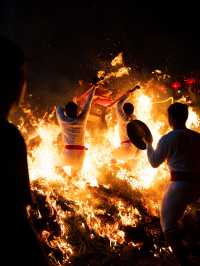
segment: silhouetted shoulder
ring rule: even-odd
[[[17,127],[5,120],[1,120],[0,123],[0,138],[1,136],[0,142],[5,143],[6,145],[6,141],[9,141],[9,143],[7,143],[8,146],[10,142],[11,143],[14,144],[16,141],[16,145],[17,144],[25,145],[24,140],[20,132],[17,128]]]
[[[189,129],[187,129],[188,134],[189,134],[195,137],[200,138],[200,133],[196,131]]]
[[[174,137],[174,131],[171,131],[161,137],[159,142],[161,143],[165,143],[166,142]]]
[[[172,147],[174,149],[176,146],[176,150],[179,145],[179,149],[183,149],[183,146],[188,149],[192,147],[195,149],[199,149],[200,147],[200,135],[198,132],[185,128],[187,129],[178,129],[170,131],[169,133],[165,135],[161,138],[161,142]]]
[[[191,137],[193,136],[198,138],[199,136],[200,138],[200,133],[197,132],[193,130],[187,128],[185,129],[178,129],[170,131],[170,132],[163,136],[164,139],[173,138],[175,138],[182,135],[190,135]]]
[[[5,120],[1,120],[0,123],[0,136],[1,158],[1,167],[2,171],[1,176],[2,184],[4,188],[10,188],[10,195],[8,200],[13,202],[15,205],[16,214],[20,216],[20,213],[25,211],[26,206],[31,203],[31,197],[29,177],[27,159],[27,154],[26,147],[24,139],[18,129],[12,124]]]

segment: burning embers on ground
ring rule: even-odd
[[[166,246],[159,223],[159,208],[161,199],[169,177],[165,166],[153,170],[148,163],[145,151],[141,151],[130,160],[115,160],[112,156],[112,151],[120,145],[114,108],[105,115],[106,128],[90,128],[90,121],[88,125],[86,139],[88,150],[82,173],[79,177],[70,176],[70,166],[63,167],[62,158],[62,146],[59,127],[56,122],[54,111],[39,118],[28,107],[23,109],[25,114],[20,121],[19,126],[27,141],[30,176],[34,201],[34,205],[28,211],[31,219],[38,233],[48,255],[52,265],[89,265],[93,266],[100,265],[160,265],[161,261],[169,260],[169,265],[174,265],[170,248]],[[158,102],[153,91],[152,81],[142,84],[142,89],[138,91],[132,96],[131,100],[135,107],[136,116],[147,124],[152,131],[155,146],[161,135],[169,130],[165,114],[166,107],[172,99]],[[200,230],[199,225],[198,206],[190,208],[185,216],[184,226],[188,228],[192,224],[189,237],[185,235],[186,243],[189,242],[195,245],[200,239],[197,234]],[[107,81],[110,77],[118,78],[120,73],[127,76],[129,70],[123,65],[122,54],[111,63],[113,67],[119,66],[114,72],[106,73],[101,71],[102,79]],[[188,126],[196,130],[199,130],[200,118],[191,107]]]

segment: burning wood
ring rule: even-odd
[[[32,181],[32,189],[34,204],[29,211],[29,215],[38,233],[48,255],[52,265],[90,265],[94,266],[103,265],[129,265],[133,260],[135,265],[160,265],[159,262],[171,258],[171,265],[173,265],[171,250],[166,245],[161,230],[158,216],[161,197],[166,186],[167,176],[166,166],[153,170],[148,163],[145,152],[140,152],[136,159],[127,162],[125,159],[121,161],[112,160],[112,150],[119,146],[120,142],[114,113],[110,112],[107,118],[107,131],[95,136],[89,127],[87,130],[86,139],[88,150],[82,173],[79,179],[70,178],[70,169],[62,166],[61,150],[58,143],[60,130],[52,114],[42,119],[35,116],[26,109],[24,121],[20,126],[28,143],[30,177]],[[136,116],[147,124],[151,129],[156,143],[163,132],[167,132],[165,116],[160,111],[158,104],[154,104],[154,95],[148,95],[148,84],[144,84],[143,90],[137,91],[131,99],[135,107]],[[185,217],[185,226],[189,226],[192,217],[196,232],[200,232],[199,221],[199,205],[190,210]],[[191,108],[188,126],[198,130],[200,120],[197,113]],[[198,249],[200,238],[196,236],[196,240],[186,238],[187,242],[192,242]],[[25,122],[26,118],[31,119],[31,129],[27,130]],[[121,56],[111,63],[116,66],[121,64]],[[28,132],[32,131],[34,138],[30,140]],[[144,262],[144,258],[148,259],[149,264]],[[160,103],[166,106],[168,102]],[[120,69],[118,73],[122,73]]]
[[[123,53],[120,53],[112,60],[111,65],[113,66],[122,65],[123,63]]]

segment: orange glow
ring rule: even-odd
[[[68,241],[68,229],[65,225],[64,220],[71,215],[70,211],[64,212],[56,206],[55,199],[51,196],[55,190],[66,199],[74,201],[76,204],[75,208],[76,214],[82,215],[85,219],[89,228],[99,235],[108,237],[111,247],[125,242],[125,234],[121,228],[121,225],[130,225],[135,228],[141,217],[139,210],[117,198],[113,197],[107,200],[118,209],[118,215],[116,219],[113,223],[105,223],[98,217],[105,214],[105,210],[98,208],[99,199],[93,192],[101,186],[105,189],[110,189],[114,186],[125,193],[134,194],[134,190],[139,190],[144,196],[143,202],[150,214],[158,215],[159,211],[160,202],[163,192],[159,188],[162,184],[163,188],[168,178],[168,172],[165,163],[157,169],[152,169],[147,159],[146,151],[140,151],[137,157],[130,162],[125,160],[113,162],[112,153],[120,144],[118,125],[114,113],[115,109],[111,110],[106,119],[109,128],[105,131],[99,130],[99,135],[94,137],[93,131],[88,128],[86,134],[86,144],[88,150],[82,172],[78,178],[70,177],[71,171],[70,166],[63,165],[62,156],[62,151],[59,145],[59,140],[60,129],[54,119],[55,113],[46,114],[43,118],[37,119],[31,112],[30,108],[24,108],[26,114],[31,120],[34,131],[31,137],[26,128],[24,119],[21,119],[19,127],[24,135],[28,145],[28,158],[30,177],[33,185],[37,179],[41,186],[40,190],[48,196],[48,200],[57,210],[59,214],[59,220],[65,240],[59,238],[55,238],[51,241],[51,245],[57,245],[62,249],[68,262],[74,251]],[[166,114],[159,109],[164,105],[164,110],[170,103],[169,98],[164,101],[159,103],[154,101],[154,95],[149,95],[145,86],[140,90],[137,91],[129,98],[135,107],[135,113],[137,118],[145,122],[151,130],[154,140],[153,145],[155,146],[162,135],[170,130],[167,123]],[[191,129],[197,129],[200,124],[200,119],[197,113],[191,107],[189,110],[189,118],[187,124]],[[115,72],[108,73],[104,78],[114,77],[116,78],[129,74],[129,68],[121,67]],[[112,61],[112,65],[121,65],[123,61],[121,54]],[[40,141],[35,145],[30,145],[30,139],[34,137],[39,137]],[[47,233],[43,231],[43,238],[47,238]],[[81,230],[85,230],[84,222],[81,226]],[[126,185],[129,190],[125,190]],[[34,184],[34,188],[38,189]],[[134,245],[138,245],[131,242]]]

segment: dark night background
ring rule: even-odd
[[[2,32],[19,43],[25,51],[29,61],[30,86],[33,91],[41,94],[47,91],[56,95],[61,88],[70,88],[80,79],[90,79],[102,65],[103,62],[109,62],[118,52],[123,51],[128,65],[134,66],[140,71],[151,71],[156,68],[160,68],[172,74],[186,74],[200,69],[199,46],[200,42],[199,31],[199,8],[190,1],[186,4],[182,1],[179,6],[174,6],[175,2],[173,3],[162,1],[157,4],[153,2],[144,3],[124,0],[119,4],[115,1],[81,1],[85,3],[80,5],[78,0],[74,0],[70,6],[67,1],[29,1],[21,6],[18,0],[0,0],[1,28]]]

